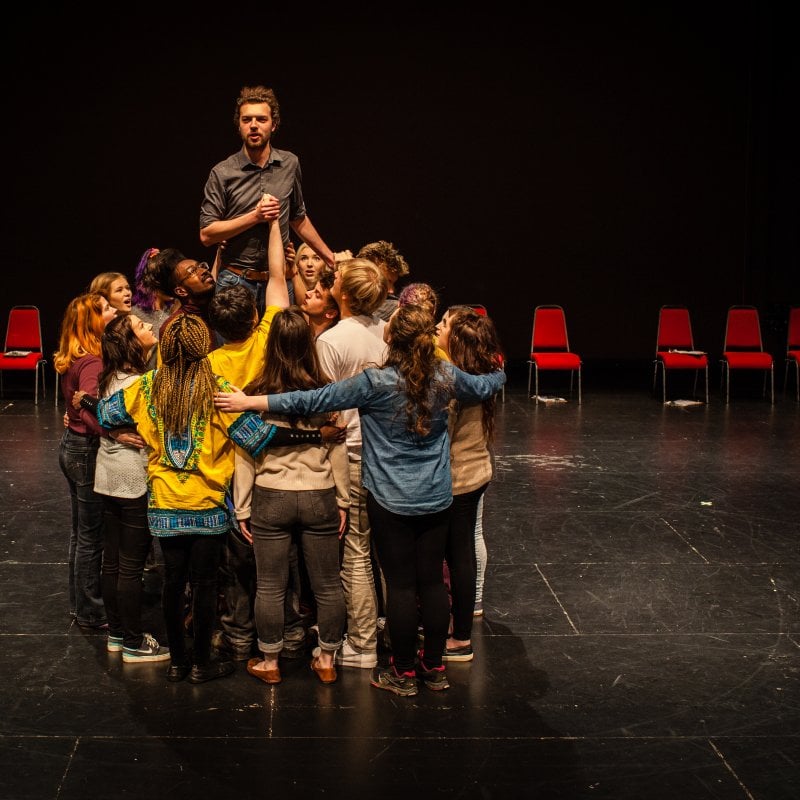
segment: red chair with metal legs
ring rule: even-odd
[[[0,397],[3,392],[3,373],[7,371],[25,371],[34,373],[34,403],[38,404],[40,377],[41,373],[42,398],[46,397],[45,368],[46,360],[43,355],[40,313],[38,307],[31,305],[20,305],[10,308],[4,350],[0,357]]]
[[[536,402],[539,403],[539,371],[570,371],[570,395],[573,388],[573,378],[577,373],[578,395],[578,403],[581,404],[581,357],[570,350],[564,310],[560,305],[539,305],[534,309],[529,366],[528,397],[531,398],[531,388],[532,374],[535,374],[535,392]]]
[[[724,382],[725,394],[725,402],[729,403],[731,370],[764,370],[764,384],[763,393],[766,394],[767,372],[770,380],[770,402],[774,404],[774,364],[772,355],[763,349],[759,314],[756,306],[744,305],[734,305],[728,309],[725,337],[721,362],[721,377]]]
[[[656,357],[654,363],[653,392],[655,392],[659,368],[662,380],[662,401],[666,403],[666,386],[667,372],[673,370],[693,370],[695,379],[693,392],[696,396],[698,373],[703,369],[705,382],[705,404],[709,403],[708,376],[708,354],[695,349],[689,312],[687,306],[677,305],[665,305],[660,308],[657,332]]]
[[[786,360],[784,380],[784,394],[786,393],[790,366],[794,365],[795,375],[796,399],[800,403],[800,306],[790,307],[787,340],[787,345]]]

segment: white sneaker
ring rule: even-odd
[[[370,669],[378,665],[377,651],[366,651],[362,652],[355,650],[345,637],[343,645],[336,653],[334,659],[334,663],[339,666],[353,667],[357,668]],[[321,649],[316,646],[312,651],[312,655],[315,659],[319,656]]]

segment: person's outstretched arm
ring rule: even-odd
[[[289,297],[285,274],[285,254],[278,218],[270,221],[269,228],[268,251],[267,255],[268,261],[269,278],[265,294],[265,306],[289,307]]]

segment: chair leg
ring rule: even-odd
[[[774,387],[774,364],[770,368],[770,400],[771,404],[775,404]]]
[[[666,368],[662,363],[662,404],[666,404]]]
[[[539,382],[539,372],[538,365],[534,364],[535,380],[535,394],[536,402],[538,405],[539,399],[539,388],[538,390]]]
[[[800,361],[795,361],[796,377],[796,401],[800,403]]]
[[[729,402],[730,368],[726,361],[722,362],[722,382],[724,382],[725,398],[725,403],[728,404]]]
[[[795,361],[796,377],[796,401],[800,403],[800,361]]]
[[[582,400],[582,393],[581,370],[580,366],[577,371],[578,383],[578,404],[581,404]]]
[[[705,402],[707,406],[709,402],[709,388],[708,365],[705,368]]]
[[[531,397],[531,387],[532,375],[533,363],[529,361],[529,371],[527,391],[528,401]]]

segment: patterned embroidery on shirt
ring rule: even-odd
[[[134,421],[127,412],[124,400],[124,391],[120,390],[98,403],[97,417],[100,424],[105,427],[114,427],[122,425],[135,425]]]
[[[148,523],[153,536],[169,536],[183,534],[223,534],[229,529],[229,515],[225,508],[216,508],[199,510],[160,509],[150,507],[148,511]]]
[[[266,424],[256,412],[244,412],[229,426],[228,433],[230,438],[247,452],[254,457],[260,455],[268,446],[275,434],[275,426]]]
[[[189,473],[197,473],[203,441],[207,426],[208,420],[193,414],[187,431],[180,433],[169,433],[165,431],[162,419],[157,415],[153,400],[153,383],[157,370],[145,374],[142,379],[142,391],[146,401],[148,413],[158,430],[159,438],[163,443],[163,451],[158,462],[163,466],[178,470],[177,479],[182,482],[188,481]]]

